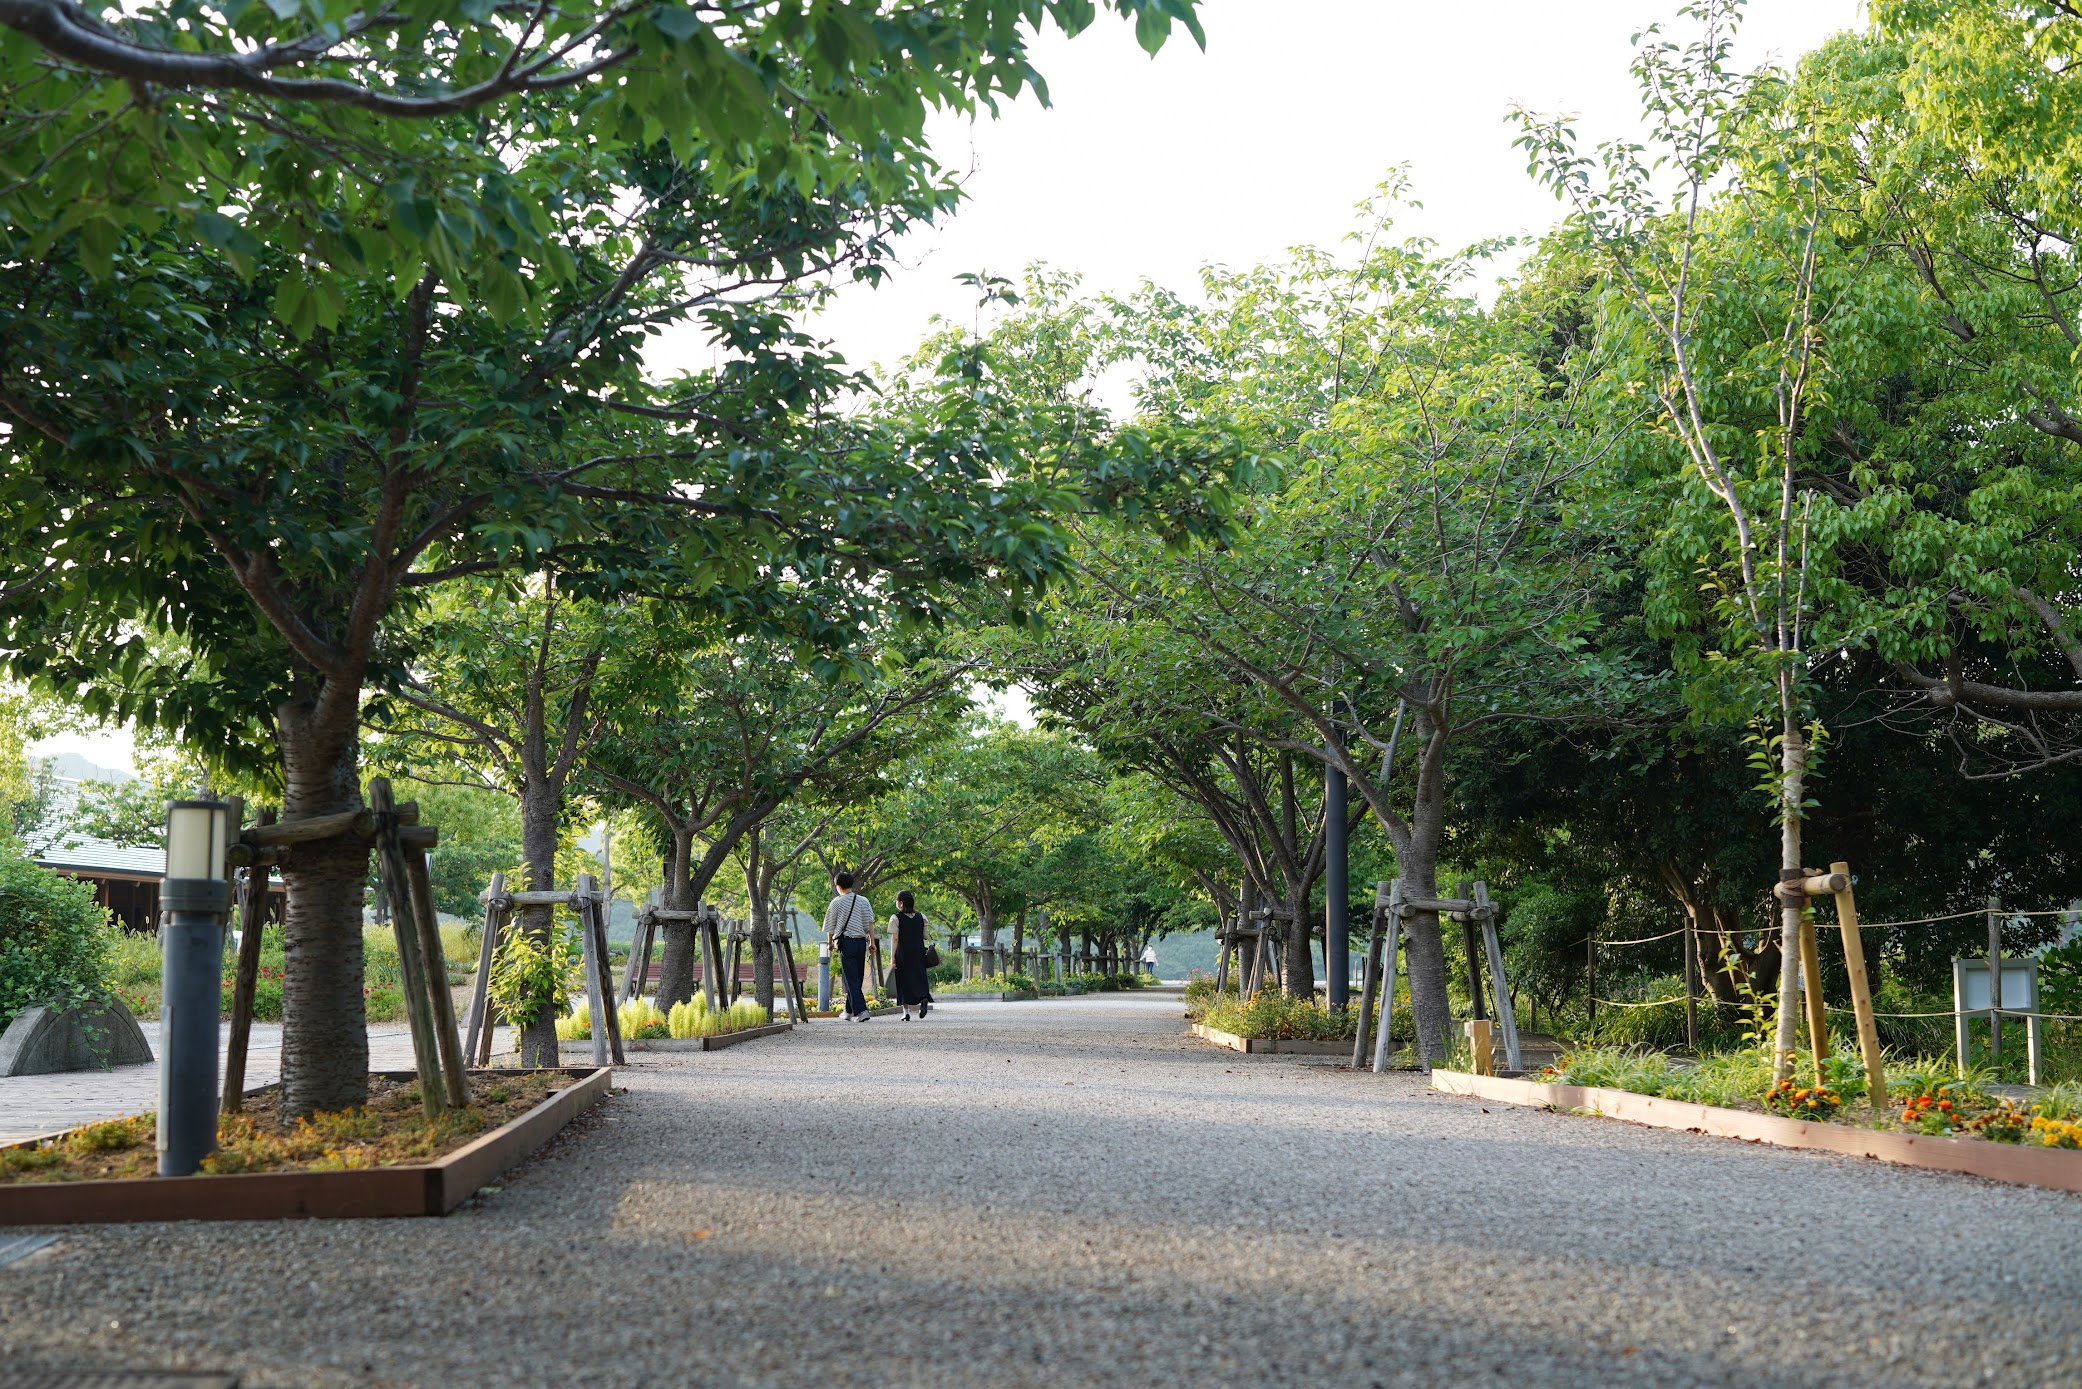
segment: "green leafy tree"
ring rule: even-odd
[[[962,703],[956,687],[964,672],[892,642],[848,661],[825,658],[799,660],[795,647],[769,638],[715,638],[666,646],[647,699],[617,700],[609,713],[612,725],[588,757],[589,768],[612,799],[645,812],[665,853],[665,906],[694,909],[744,839],[796,796],[806,791],[840,801],[862,794],[887,767],[944,733]],[[692,996],[695,938],[689,922],[666,922],[658,997],[666,1006]]]

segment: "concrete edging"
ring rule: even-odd
[[[118,1223],[181,1220],[266,1220],[300,1218],[355,1218],[444,1215],[481,1188],[543,1147],[576,1117],[609,1094],[612,1068],[557,1068],[577,1081],[547,1097],[531,1110],[434,1162],[346,1171],[300,1171],[83,1181],[0,1184],[0,1224]],[[416,1073],[378,1072],[392,1078],[416,1078]],[[511,1076],[515,1072],[479,1071],[475,1075]],[[57,1135],[49,1135],[9,1147],[27,1146]]]
[[[1188,1032],[1221,1047],[1248,1054],[1274,1054],[1336,1056],[1350,1057],[1352,1046],[1350,1042],[1249,1038],[1219,1030],[1201,1023],[1189,1023]]]
[[[1016,990],[996,992],[949,992],[935,995],[932,1001],[936,1005],[966,1001],[1035,1001],[1041,996],[1035,991]]]
[[[1864,1158],[1925,1169],[1954,1172],[2003,1182],[2082,1192],[2082,1153],[1989,1141],[1873,1130],[1752,1113],[1611,1089],[1482,1076],[1434,1069],[1431,1086],[1444,1093],[1613,1118],[1645,1126]]]

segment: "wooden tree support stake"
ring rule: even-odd
[[[474,975],[466,1025],[465,1055],[475,1067],[488,1064],[490,1048],[488,985],[505,917],[503,872],[494,872],[488,892],[484,896],[486,907],[477,969]]]
[[[1355,1071],[1364,1064],[1381,971],[1389,884],[1377,884],[1377,893],[1363,968],[1362,984],[1356,1018],[1355,1036],[1351,1063]]]
[[[1816,1086],[1824,1082],[1824,1067],[1829,1048],[1824,996],[1822,986],[1816,930],[1811,913],[1803,911],[1799,939],[1804,1000],[1811,1046],[1812,1067]]]
[[[1834,894],[1860,1050],[1867,1077],[1869,1104],[1876,1110],[1886,1108],[1888,1100],[1882,1053],[1878,1037],[1849,865],[1845,862],[1833,862],[1830,866],[1832,875],[1842,877],[1844,886]]]
[[[391,910],[393,930],[400,961],[401,982],[420,1084],[422,1107],[428,1119],[437,1119],[447,1112],[448,1106],[431,1013],[428,977],[410,902],[410,893],[401,849],[393,835],[378,834],[379,861]],[[367,797],[379,820],[393,811],[390,783],[385,777],[371,780]]]
[[[221,1110],[227,1115],[241,1112],[261,953],[269,868],[265,863],[247,866],[240,893],[239,910],[240,933],[235,975],[233,1003],[223,1078]],[[273,809],[262,808],[256,817],[262,827],[273,822]]]

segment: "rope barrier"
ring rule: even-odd
[[[1620,947],[1655,942],[1683,935],[1691,928],[1685,927],[1654,936],[1630,940],[1612,941],[1596,941],[1598,947]]]
[[[1890,921],[1860,921],[1858,929],[1863,931],[1984,917],[1987,909],[1979,908],[1945,915]],[[1654,936],[1615,941],[1591,939],[1597,948],[1615,948],[1656,942],[1681,936],[1691,927],[1683,927]],[[1999,913],[2000,919],[2006,922],[2022,918],[2043,917],[2068,917],[2075,914],[2070,907],[2035,911],[2003,911]],[[1736,934],[1772,935],[1777,929],[1776,925],[1757,932],[1736,931]]]

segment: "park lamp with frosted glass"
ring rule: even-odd
[[[216,1146],[218,1101],[218,1025],[224,925],[230,897],[226,855],[231,830],[229,804],[210,800],[179,800],[169,802],[166,827],[166,874],[162,884],[162,973],[160,1102],[157,1129],[158,1169],[161,1176],[192,1175]]]

